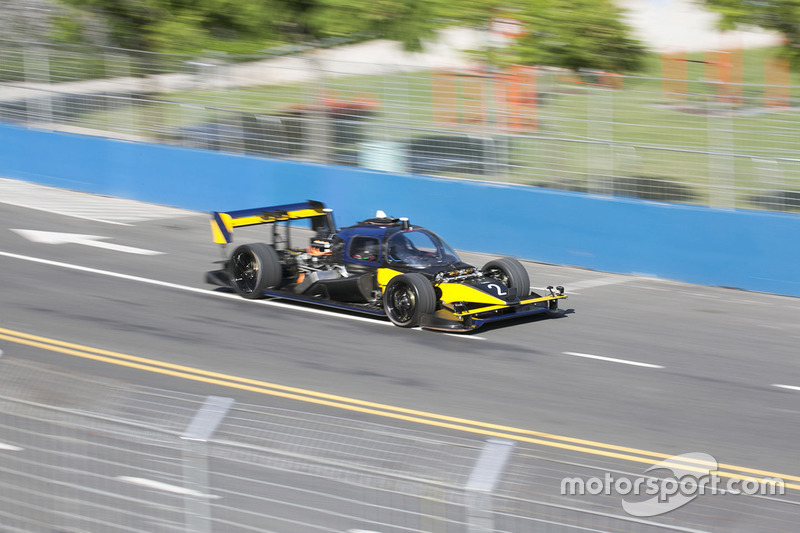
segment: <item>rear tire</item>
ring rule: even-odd
[[[513,258],[509,257],[505,257],[488,262],[482,269],[483,274],[488,277],[493,278],[501,282],[508,288],[516,288],[518,297],[522,300],[530,295],[530,281],[528,273],[524,266],[520,262]]]
[[[277,253],[272,246],[261,243],[254,243],[238,246],[231,256],[228,267],[231,285],[240,296],[249,299],[264,298],[263,290],[279,287],[282,280],[282,266]]]
[[[424,275],[417,273],[410,273],[396,276],[390,280],[384,291],[383,298],[383,304],[385,313],[392,323],[397,326],[406,328],[418,326],[423,315],[435,312],[437,298],[431,282]]]

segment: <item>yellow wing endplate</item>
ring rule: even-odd
[[[229,244],[233,242],[233,228],[242,227],[293,220],[308,219],[317,219],[311,224],[317,229],[326,225],[333,226],[331,211],[321,202],[310,200],[306,202],[226,212],[212,212],[210,223],[214,242],[220,244]]]
[[[233,224],[232,217],[226,213],[220,213],[214,212],[210,221],[213,239],[216,244],[226,244],[232,242],[233,238],[232,234],[233,230]]]

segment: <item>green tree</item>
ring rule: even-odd
[[[422,44],[422,40],[433,36],[436,29],[443,27],[446,22],[438,16],[439,7],[434,0],[317,0],[313,8],[308,11],[308,27],[316,36],[335,37],[343,37],[360,36],[364,38],[383,38],[402,42],[408,50],[419,50]]]
[[[423,39],[431,36],[445,22],[437,18],[436,2],[429,0],[59,0],[65,4],[94,12],[108,21],[112,40],[118,45],[126,48],[164,52],[188,52],[206,49],[233,52],[247,52],[287,43],[313,42],[326,37],[371,38],[386,38],[403,42],[410,49],[418,49]],[[75,36],[77,32],[72,28],[70,35]]]
[[[800,14],[800,0],[704,0],[705,5],[721,14],[720,29],[732,29],[741,27],[754,26],[778,32],[784,35],[785,39],[784,52],[787,57],[795,60],[792,64],[795,69],[800,69]]]
[[[513,48],[515,62],[525,64],[548,65],[576,70],[587,69],[618,72],[639,70],[647,51],[640,42],[631,37],[631,31],[623,19],[623,12],[610,0],[541,0],[534,2],[528,2],[520,11],[519,19],[525,23],[526,31]]]
[[[526,32],[504,55],[505,59],[531,64],[616,71],[633,70],[639,66],[645,49],[629,35],[629,29],[622,21],[622,12],[609,0],[460,0],[456,2],[444,0],[59,0],[68,5],[90,11],[107,20],[112,42],[127,48],[163,52],[195,52],[203,50],[217,50],[231,52],[251,52],[286,43],[314,42],[331,37],[358,39],[386,38],[402,42],[409,49],[417,49],[440,28],[456,25],[488,26],[493,17],[508,14],[525,24]],[[63,24],[69,35],[76,35],[75,25]]]
[[[64,4],[92,12],[106,21],[111,42],[125,48],[140,50],[164,52],[193,52],[206,49],[236,52],[254,51],[285,40],[285,35],[295,29],[281,25],[281,18],[276,16],[287,9],[280,0],[59,0]]]
[[[612,0],[466,0],[458,4],[460,20],[473,23],[483,21],[484,25],[496,17],[512,19],[519,22],[522,33],[508,47],[488,46],[483,52],[488,62],[499,65],[512,64],[545,65],[577,70],[586,69],[616,72],[635,71],[643,67],[647,51],[643,44],[633,37],[631,28],[624,22],[624,12]],[[446,10],[442,16],[448,17]]]

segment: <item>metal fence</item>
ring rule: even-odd
[[[614,496],[566,497],[559,494],[559,478],[620,471],[624,463],[569,455],[565,450],[539,448],[510,441],[421,431],[415,426],[403,427],[260,405],[248,405],[221,397],[207,397],[136,386],[5,356],[0,368],[0,533],[106,533],[129,532],[244,533],[348,533],[362,532],[395,533],[663,532],[786,531],[795,523],[796,497],[768,498],[721,496],[692,503],[688,513],[645,519],[626,516]]]
[[[713,79],[650,78],[523,68],[497,69],[432,69],[425,66],[345,62],[317,53],[267,57],[224,57],[198,58],[107,49],[68,48],[0,41],[0,119],[35,127],[271,157],[356,166],[378,170],[500,181],[601,194],[724,207],[800,211],[800,86],[765,84],[731,83]]]

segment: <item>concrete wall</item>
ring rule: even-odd
[[[333,208],[340,226],[373,216],[376,209],[382,209],[392,216],[408,216],[412,222],[435,229],[456,248],[514,256],[541,262],[580,266],[609,272],[638,273],[701,284],[735,287],[750,290],[800,296],[800,215],[753,211],[733,211],[596,196],[482,182],[379,173],[352,168],[304,164],[155,145],[122,142],[84,136],[37,131],[0,124],[0,176],[71,189],[128,198],[203,211],[241,209],[317,198]]]

